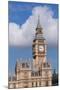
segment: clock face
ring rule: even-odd
[[[44,46],[40,45],[39,47],[39,51],[42,52],[44,51]]]

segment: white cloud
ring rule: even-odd
[[[43,29],[44,35],[47,40],[48,44],[53,45],[57,45],[57,34],[58,30],[57,32],[58,28],[57,29],[58,25],[58,20],[54,18],[53,17],[53,13],[54,15],[53,11],[52,11],[46,6],[42,7],[37,7],[33,8],[32,12],[32,16],[30,16],[22,26],[18,25],[15,23],[10,22],[9,25],[9,45],[16,46],[31,46],[34,34],[35,34],[35,30],[37,25],[37,20],[39,14],[40,17],[40,22]]]
[[[9,23],[9,45],[18,46],[30,46],[32,42],[33,35],[35,30],[35,26],[33,24],[35,23],[31,22],[35,20],[33,20],[33,16],[30,16],[28,20],[27,20],[25,24],[24,24],[20,27],[21,26],[14,23]],[[34,27],[33,28],[33,26],[34,26]]]

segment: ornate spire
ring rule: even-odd
[[[36,31],[38,31],[35,33],[38,33],[43,34],[42,29],[40,22],[40,18],[39,20],[40,16],[38,14],[38,19]]]
[[[21,65],[20,64],[18,59],[17,58],[16,65],[17,66]]]
[[[38,28],[40,28],[41,27],[39,18],[39,14],[38,17],[37,29]]]

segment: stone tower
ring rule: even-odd
[[[36,66],[40,63],[45,63],[46,61],[46,56],[47,52],[46,54],[47,50],[47,44],[45,38],[43,36],[43,31],[39,21],[39,16],[38,18],[38,22],[36,30],[35,39],[33,41],[32,49],[33,53],[34,63]]]
[[[36,70],[40,72],[40,75],[42,79],[41,80],[41,86],[51,86],[52,84],[52,77],[51,79],[52,75],[50,62],[49,64],[47,61],[47,57],[46,59],[47,55],[47,44],[46,40],[43,36],[43,30],[40,24],[39,18],[38,16],[38,21],[36,30],[35,37],[33,41],[32,49],[33,53],[33,65],[36,69]]]

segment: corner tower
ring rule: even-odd
[[[38,21],[36,30],[35,37],[33,41],[32,49],[33,53],[33,57],[35,65],[38,65],[40,63],[45,63],[46,61],[47,48],[47,44],[45,38],[43,36],[43,30],[40,24],[39,18],[38,16]]]

